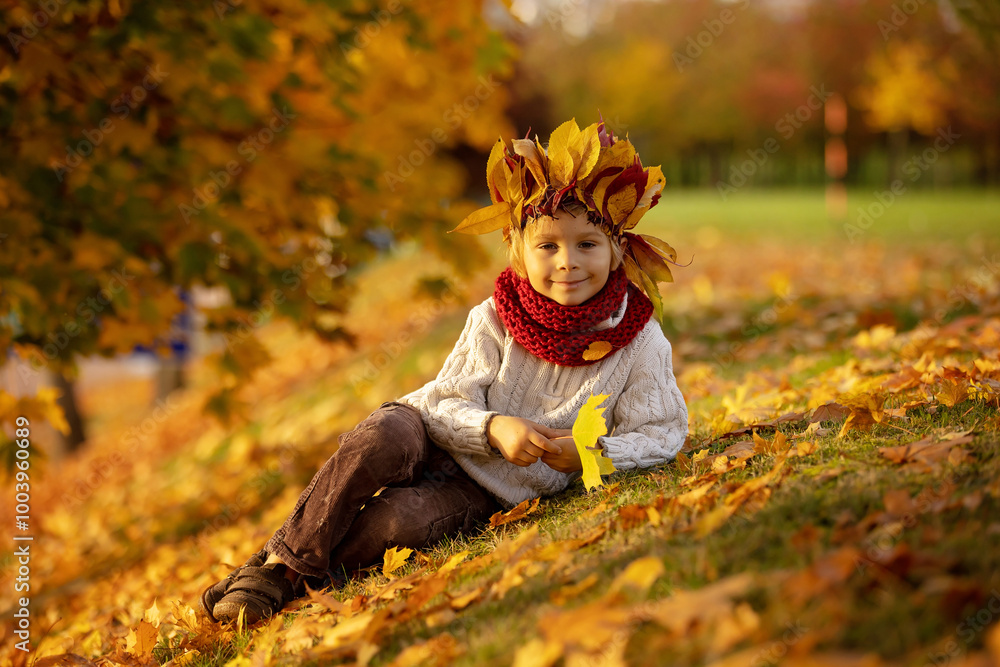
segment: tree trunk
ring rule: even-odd
[[[57,402],[64,412],[70,430],[69,434],[64,435],[63,439],[65,452],[70,453],[76,451],[86,439],[84,423],[79,411],[75,395],[75,383],[60,373],[53,373],[55,386],[63,393]]]

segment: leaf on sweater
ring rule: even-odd
[[[614,472],[615,468],[611,460],[602,455],[600,448],[596,448],[599,437],[607,434],[607,427],[603,416],[604,408],[597,408],[609,395],[602,395],[591,396],[580,410],[572,428],[572,435],[580,456],[583,469],[583,481],[587,490],[602,486],[601,476]]]
[[[588,361],[599,360],[608,354],[613,350],[613,346],[608,341],[593,341],[582,354],[583,359]]]
[[[385,550],[383,561],[383,574],[388,577],[393,572],[401,567],[414,550],[407,548],[397,549],[397,547],[393,547]]]

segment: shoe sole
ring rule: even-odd
[[[253,625],[260,621],[268,617],[258,617],[249,609],[245,603],[240,603],[220,601],[215,606],[213,612],[219,623],[234,623],[238,620],[241,609],[247,609],[244,613],[244,620],[247,626]]]

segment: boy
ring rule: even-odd
[[[425,547],[449,534],[471,530],[502,507],[564,490],[582,467],[570,430],[580,408],[591,395],[606,394],[611,433],[598,442],[618,470],[657,465],[673,459],[687,435],[687,410],[672,371],[671,348],[652,312],[661,313],[657,280],[671,280],[668,264],[677,258],[671,247],[657,238],[627,232],[658,199],[664,180],[658,167],[643,169],[632,145],[608,134],[601,122],[580,130],[573,119],[553,131],[546,151],[536,140],[515,140],[513,152],[499,140],[486,165],[492,205],[470,214],[455,230],[479,234],[502,228],[512,264],[497,278],[494,296],[471,310],[462,334],[435,381],[380,408],[339,439],[340,446],[309,484],[285,523],[256,555],[203,593],[202,602],[212,619],[234,621],[243,608],[248,624],[273,615],[299,594],[306,577],[316,584],[377,563],[389,546]]]

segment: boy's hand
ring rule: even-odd
[[[561,454],[560,448],[547,438],[563,434],[559,430],[551,429],[526,419],[501,415],[497,415],[490,420],[486,433],[490,446],[500,451],[506,460],[518,466],[529,466],[545,455],[554,456]]]
[[[544,463],[554,470],[565,473],[577,472],[582,470],[582,464],[578,450],[572,437],[572,429],[549,429],[555,434],[549,436],[551,442],[562,450],[557,454],[546,453],[540,458]]]

